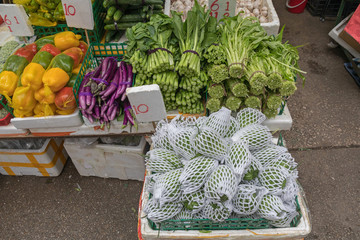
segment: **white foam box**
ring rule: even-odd
[[[351,13],[350,15],[343,20],[336,26],[330,31],[328,35],[339,44],[351,53],[355,58],[359,58],[360,57],[360,53],[352,47],[340,37],[340,34],[345,28],[352,15]]]
[[[264,7],[265,5],[268,9],[268,22],[266,23],[261,23],[260,25],[264,28],[268,35],[274,35],[276,36],[278,34],[280,26],[280,21],[272,2],[272,0],[265,0],[264,2],[263,0]]]
[[[308,208],[303,197],[303,193],[299,191],[298,200],[301,210],[302,218],[301,216],[300,222],[297,227],[281,228],[258,229],[252,230],[214,230],[208,233],[203,233],[196,230],[190,230],[186,231],[182,230],[170,231],[165,231],[153,230],[150,226],[145,214],[143,210],[149,198],[149,193],[145,191],[144,185],[141,196],[140,196],[138,220],[138,240],[156,240],[160,239],[165,240],[172,240],[177,239],[185,240],[206,239],[229,240],[273,240],[277,239],[288,240],[300,240],[307,236],[311,231],[311,226]]]
[[[14,137],[25,136],[29,134],[29,130],[27,129],[19,129],[15,127],[12,123],[10,123],[6,126],[0,126],[0,137],[4,138],[9,137]]]
[[[79,110],[77,108],[73,114],[65,115],[48,116],[44,117],[35,117],[15,118],[11,119],[11,122],[16,128],[21,129],[26,129],[47,128],[51,128],[72,127],[81,126],[83,123],[82,119],[81,119],[79,114]]]
[[[125,146],[110,144],[93,144],[86,146],[80,143],[75,143],[70,139],[66,139],[64,146],[73,162],[80,175],[85,176],[94,176],[106,178],[116,178],[124,180],[136,180],[143,181],[145,172],[144,155],[146,145],[146,141],[143,136],[138,146]]]
[[[270,119],[267,119],[261,124],[267,126],[271,131],[284,130],[290,130],[292,126],[293,121],[289,110],[287,105],[286,105],[282,114]]]
[[[68,156],[66,151],[64,148],[64,140],[58,139],[47,139],[43,145],[40,149],[33,150],[17,149],[0,149],[0,173],[4,175],[20,176],[25,175],[32,175],[37,176],[52,177],[60,175],[66,162]]]

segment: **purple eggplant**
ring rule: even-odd
[[[122,61],[119,68],[121,73],[121,79],[120,77],[118,87],[115,94],[115,99],[118,99],[124,91],[126,87],[124,83],[125,82],[127,78],[127,74],[125,64],[126,63]]]
[[[105,58],[102,64],[101,71],[101,73],[100,78],[101,78],[108,81],[109,82],[108,80],[112,79],[112,78],[116,72],[117,68],[117,62],[116,58],[112,57],[108,57],[106,58]]]
[[[95,106],[96,102],[96,98],[94,97],[92,97],[91,103],[89,107],[88,106],[88,110],[87,108],[86,111],[88,114],[92,114],[93,113],[93,109]]]
[[[105,113],[107,109],[109,106],[110,105],[105,104],[101,106],[100,116],[103,117],[101,116],[105,115]]]
[[[100,119],[100,107],[97,105],[95,105],[94,108],[94,116],[96,119]]]
[[[117,90],[120,76],[121,74],[120,67],[117,71],[113,80],[107,88],[99,94],[102,96],[102,100],[104,100],[113,93]]]
[[[84,84],[85,86],[88,82],[90,77],[90,73],[89,73],[85,75],[80,85],[79,92],[78,90],[79,98],[79,103],[80,109],[86,109],[86,96]]]

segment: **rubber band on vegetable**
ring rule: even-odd
[[[263,71],[262,71],[258,70],[260,71],[255,71],[250,75],[249,80],[257,73],[262,73],[266,76],[265,72]]]
[[[117,84],[113,82],[111,82],[110,85],[115,85],[113,86],[118,87],[118,84]]]
[[[198,55],[200,54],[195,51],[191,50],[187,50],[182,53],[184,54],[188,52],[192,53],[198,56],[200,56]]]
[[[167,52],[171,54],[172,55],[174,54],[169,50],[165,48],[154,48],[156,49],[148,50],[148,53],[147,51],[148,55],[152,54],[158,51],[158,50],[162,50]]]
[[[224,92],[224,95],[226,98],[227,94],[227,93],[224,87],[222,87]],[[221,84],[219,83],[215,83],[211,85],[211,87],[217,85]]]
[[[109,85],[110,84],[106,81],[100,78],[90,78],[93,80],[97,82],[104,83],[105,85]]]

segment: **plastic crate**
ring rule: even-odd
[[[96,0],[93,4],[94,27],[94,29],[92,30],[87,30],[88,35],[90,43],[93,42],[101,42],[103,36],[105,32],[104,28],[105,24],[104,25],[104,20],[106,16],[106,11],[103,6],[101,0]],[[35,35],[39,38],[47,36],[56,34],[57,33],[67,31],[71,31],[75,33],[75,34],[79,34],[81,35],[83,40],[87,42],[86,34],[84,29],[75,28],[73,27],[68,27],[67,24],[57,24],[57,26],[51,27],[33,26]]]
[[[330,17],[336,17],[338,13],[341,4],[341,0],[308,0],[307,7],[307,8],[311,14],[315,16]],[[345,7],[343,13],[341,17],[347,16],[349,14],[356,9],[359,3],[359,1],[346,1]]]
[[[79,107],[78,98],[78,94],[81,83],[84,77],[89,70],[90,69],[95,69],[101,62],[103,58],[110,57],[114,57],[121,61],[126,51],[126,44],[122,43],[107,43],[103,44],[99,43],[91,43],[84,58],[82,65],[76,79],[75,83],[73,87],[73,91],[76,101],[76,102]]]

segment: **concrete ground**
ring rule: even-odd
[[[282,24],[286,24],[284,38],[294,45],[306,45],[299,49],[301,59],[300,64],[303,70],[308,71],[307,80],[304,89],[299,83],[297,92],[289,101],[289,108],[294,121],[292,130],[284,133],[287,144],[299,164],[299,179],[304,189],[310,210],[313,230],[306,240],[320,239],[349,240],[360,240],[360,164],[360,90],[343,66],[345,58],[341,50],[328,48],[326,44],[330,41],[327,34],[334,26],[334,21],[320,22],[318,17],[313,17],[307,12],[297,15],[288,13],[285,9],[285,1],[273,1]],[[133,240],[137,239],[137,209],[142,183],[135,181],[125,181],[79,176],[72,163],[68,162],[62,174],[58,178],[16,177],[0,176],[0,239],[114,239]]]

